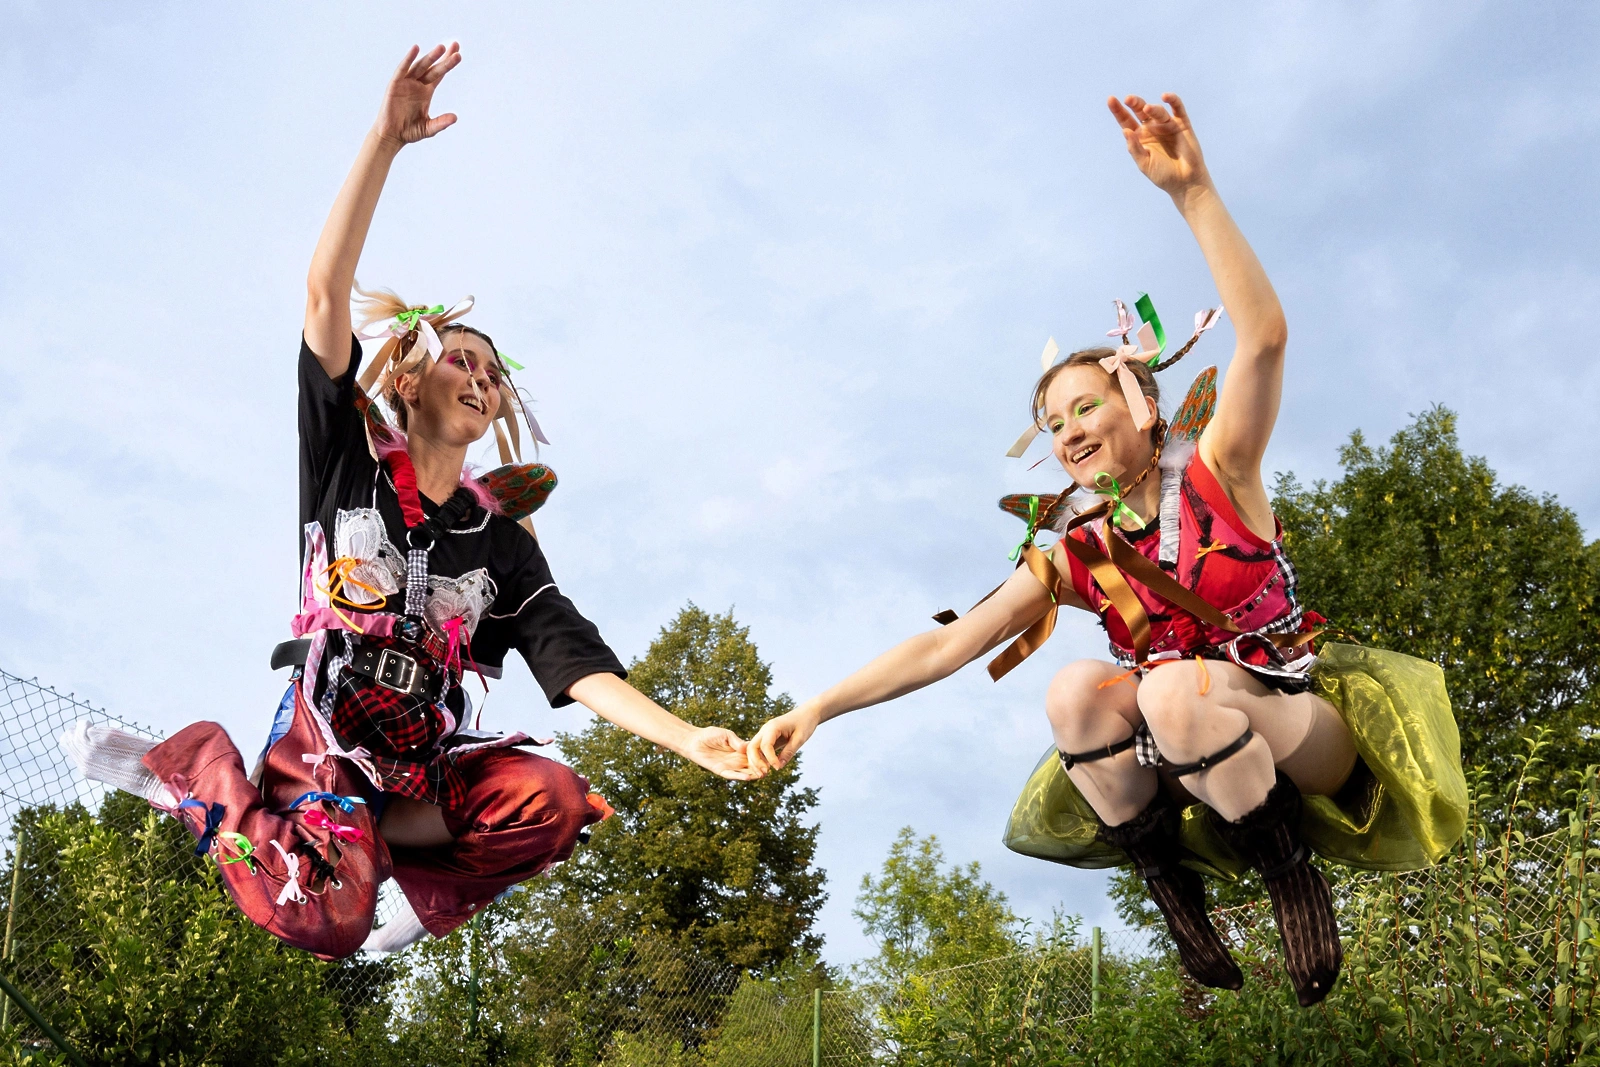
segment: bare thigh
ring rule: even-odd
[[[1192,679],[1186,682],[1174,674],[1164,675],[1163,682],[1195,686],[1196,698],[1208,705],[1239,710],[1248,718],[1250,729],[1266,741],[1276,766],[1291,778],[1304,794],[1329,795],[1336,793],[1350,775],[1357,757],[1353,739],[1336,709],[1326,700],[1312,692],[1290,694],[1271,688],[1242,667],[1227,661],[1193,661],[1157,668],[1157,673],[1185,671]]]
[[[383,814],[378,826],[379,833],[389,845],[410,848],[428,848],[447,844],[454,840],[446,826],[441,807],[404,796],[389,796],[386,801]]]

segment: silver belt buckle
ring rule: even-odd
[[[377,684],[394,691],[410,695],[417,671],[417,663],[414,658],[384,648],[380,653],[375,680]]]

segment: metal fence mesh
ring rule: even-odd
[[[818,972],[755,979],[701,954],[691,938],[633,930],[597,915],[564,921],[532,885],[507,897],[449,939],[429,941],[383,960],[362,958],[321,966],[322,984],[345,1004],[377,1016],[393,1036],[466,1016],[515,1051],[511,1062],[638,1067],[797,1067],[814,1062],[843,1065],[935,1063],[953,1040],[980,1050],[961,1062],[982,1063],[984,1035],[1044,1033],[1069,1042],[1102,995],[1102,1011],[1138,994],[1139,966],[1161,955],[1147,930],[1106,931],[1096,952],[1084,931],[1069,928],[1011,955],[888,982],[850,981]],[[1491,1004],[1507,1027],[1534,1026],[1577,995],[1559,992],[1582,945],[1598,944],[1590,860],[1599,853],[1588,821],[1532,839],[1508,831],[1422,871],[1393,875],[1346,875],[1335,888],[1346,938],[1346,985],[1372,984],[1373,997],[1392,997],[1393,990],[1374,985],[1380,972],[1417,994],[1420,1012],[1444,984]],[[29,844],[40,814],[73,809],[110,818],[105,788],[80,779],[56,741],[72,722],[85,718],[153,738],[159,734],[38,683],[0,671],[5,690],[0,716],[0,836],[7,842],[6,865],[0,873],[5,919],[0,955],[7,976],[41,1004],[52,1003],[57,977],[50,954],[81,947],[92,934],[51,891],[55,856]],[[1274,961],[1278,943],[1268,903],[1217,912],[1216,925],[1247,957]],[[176,870],[204,870],[185,831],[173,824],[158,861]],[[6,1000],[0,1019],[27,1048],[45,1048],[44,1041]],[[398,899],[391,882],[383,895],[379,918],[391,915]],[[1097,984],[1098,972],[1120,978]]]

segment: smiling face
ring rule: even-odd
[[[1154,455],[1154,443],[1150,430],[1141,431],[1135,425],[1117,381],[1094,363],[1064,366],[1051,379],[1043,397],[1043,426],[1051,436],[1052,450],[1070,477],[1080,486],[1093,486],[1097,474],[1105,472],[1125,485],[1149,466]],[[1143,398],[1153,415],[1157,404],[1150,396]]]
[[[407,406],[406,430],[409,435],[423,437],[445,446],[471,445],[484,436],[501,404],[502,371],[491,345],[480,337],[459,329],[441,333],[443,351],[437,362],[424,359],[417,370],[396,376],[394,387]]]

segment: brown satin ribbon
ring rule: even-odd
[[[1036,620],[988,665],[987,669],[993,680],[997,681],[1046,642],[1052,634],[1058,616],[1062,589],[1069,586],[1049,556],[1030,543],[1024,547],[1021,561],[1050,594],[1051,604],[1042,616]],[[998,588],[980,600],[979,605],[997,592]]]
[[[1126,580],[1125,571],[1157,595],[1212,626],[1234,634],[1246,633],[1221,611],[1178,582],[1121,538],[1108,521],[1105,527],[1109,557],[1092,544],[1069,536],[1072,530],[1110,511],[1111,503],[1107,501],[1076,516],[1067,526],[1060,541],[1089,571],[1123,619],[1133,642],[1136,663],[1147,662],[1151,624],[1143,605]],[[989,674],[996,681],[1035,651],[1052,634],[1060,602],[1059,590],[1067,580],[1049,558],[1030,545],[1023,554],[1030,570],[1052,595],[1052,607],[988,665]],[[1297,647],[1320,635],[1321,629],[1295,634],[1260,634],[1263,639],[1282,649]],[[1029,553],[1049,572],[1046,576]]]

